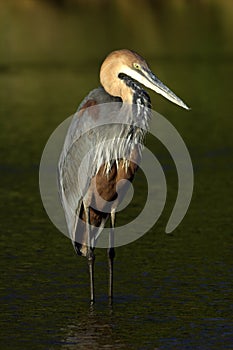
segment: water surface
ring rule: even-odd
[[[232,83],[230,78],[233,72],[232,29],[233,10],[230,1],[200,2],[158,2],[157,7],[148,2],[136,2],[136,6],[126,2],[113,2],[104,8],[96,5],[84,6],[57,6],[43,2],[12,2],[0,4],[0,112],[1,248],[2,283],[1,288],[1,349],[221,349],[232,349],[233,330],[232,325],[232,190],[233,179],[232,152]],[[168,198],[164,212],[154,227],[138,241],[117,249],[115,268],[114,305],[109,307],[107,297],[107,269],[106,252],[100,249],[96,250],[96,305],[90,310],[86,260],[76,257],[69,240],[57,231],[47,217],[40,200],[38,185],[38,171],[41,154],[48,137],[61,122],[73,113],[87,92],[98,85],[98,70],[101,61],[110,50],[124,47],[133,48],[146,58],[154,72],[193,108],[189,114],[151,93],[154,108],[168,118],[180,133],[190,151],[195,171],[195,185],[192,203],[186,217],[172,235],[165,235],[164,230],[177,194],[177,178],[175,168],[166,150],[153,138],[147,137],[148,145],[158,157],[165,169],[168,185]],[[121,224],[132,218],[145,199],[146,184],[140,172],[135,182],[136,195],[135,204],[119,215],[117,223]]]

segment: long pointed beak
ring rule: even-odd
[[[190,110],[190,108],[177,96],[165,85],[149,70],[143,70],[144,76],[142,80],[142,84],[159,94],[163,96],[167,99],[185,109]]]

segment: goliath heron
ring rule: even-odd
[[[138,142],[142,143],[145,132],[137,127],[122,126],[127,140],[130,145],[130,157],[128,161],[121,155],[116,156],[120,145],[118,129],[112,129],[113,143],[105,158],[99,150],[95,156],[95,163],[91,167],[95,169],[89,178],[84,179],[86,188],[86,194],[81,194],[78,187],[76,162],[79,157],[80,148],[91,148],[95,142],[102,142],[103,134],[96,132],[95,139],[89,135],[84,144],[78,147],[74,147],[75,139],[86,123],[99,117],[91,107],[110,102],[118,102],[121,110],[125,105],[136,106],[135,113],[139,115],[148,130],[148,121],[151,107],[150,98],[147,92],[143,90],[142,85],[162,95],[169,100],[185,109],[189,109],[183,101],[179,98],[154,75],[143,58],[134,52],[126,49],[111,52],[105,59],[100,70],[100,81],[102,86],[91,91],[81,104],[70,125],[59,161],[58,168],[58,179],[60,195],[65,214],[70,236],[77,254],[87,257],[89,266],[91,301],[94,302],[94,245],[92,228],[96,227],[100,230],[104,227],[106,220],[110,217],[110,228],[108,254],[109,268],[109,296],[111,301],[113,293],[113,262],[115,254],[114,249],[114,233],[116,205],[113,205],[108,213],[100,206],[92,205],[97,197],[97,193],[107,201],[112,202],[117,196],[116,184],[123,179],[132,181],[138,166],[133,160],[140,158],[140,150],[137,146]],[[80,239],[75,239],[78,233]]]

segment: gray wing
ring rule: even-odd
[[[104,159],[104,145],[105,140],[115,133],[110,125],[102,125],[102,120],[109,111],[105,106],[103,112],[102,103],[111,102],[120,102],[120,99],[112,97],[105,92],[103,88],[99,88],[92,91],[84,100],[75,114],[68,130],[58,165],[58,178],[59,192],[67,223],[70,238],[75,242],[76,231],[83,199],[90,185],[92,177],[97,173],[98,169],[102,164]],[[98,151],[90,152],[98,145],[103,145],[99,147]],[[116,108],[121,108],[120,105]],[[98,127],[96,132],[96,127]]]

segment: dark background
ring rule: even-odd
[[[232,349],[233,330],[232,325],[232,189],[233,179],[232,152],[233,148],[232,135],[233,11],[232,1],[222,0],[124,1],[59,1],[0,1],[0,153],[1,259],[2,273],[1,296],[1,349],[222,349]],[[89,310],[89,291],[86,259],[76,257],[69,240],[54,227],[44,211],[39,192],[38,177],[41,154],[49,136],[59,124],[74,112],[85,95],[99,84],[98,72],[101,63],[108,53],[119,48],[133,49],[144,57],[158,77],[193,108],[190,112],[184,111],[154,93],[150,93],[154,109],[165,116],[177,129],[188,147],[194,166],[195,184],[193,198],[187,215],[172,235],[165,235],[164,230],[175,201],[177,190],[177,177],[175,168],[168,154],[156,142],[151,147],[164,166],[168,183],[168,196],[165,210],[156,225],[138,241],[117,249],[113,309],[107,306],[107,269],[106,252],[98,248],[96,254],[96,283],[97,301],[93,310]],[[139,207],[145,199],[146,184],[140,172],[135,182],[135,200]],[[134,206],[119,214],[119,224],[135,216]]]

